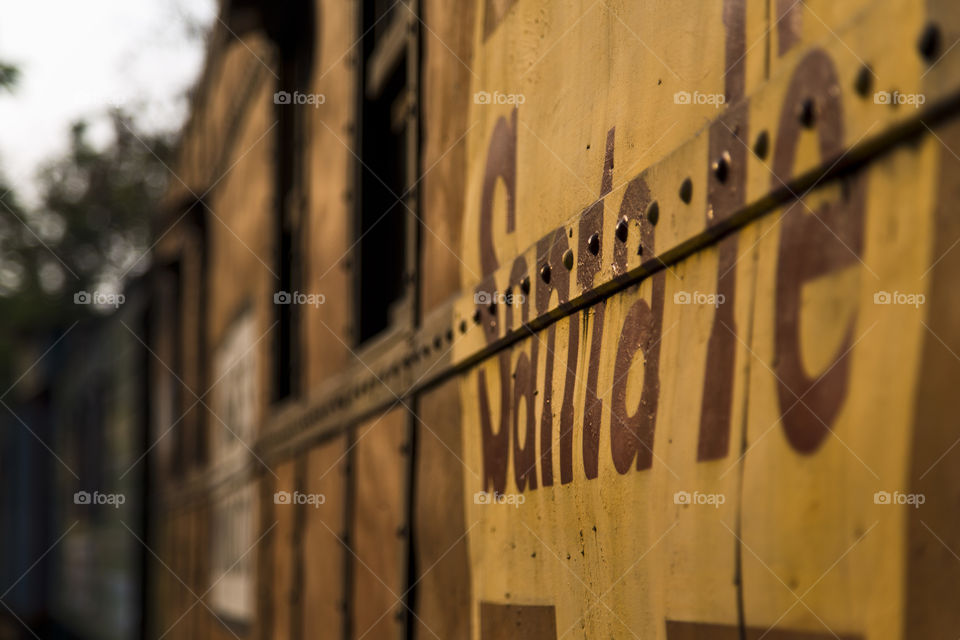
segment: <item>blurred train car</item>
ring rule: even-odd
[[[960,8],[945,0],[724,0],[677,3],[659,1],[409,0],[223,0],[156,232],[146,323],[147,357],[132,343],[118,371],[143,356],[149,397],[123,407],[146,412],[147,463],[135,472],[151,489],[144,539],[144,637],[258,640],[453,638],[861,639],[957,637],[960,540],[957,407],[960,244]],[[94,581],[111,597],[134,600],[133,541],[116,542],[121,566],[88,578],[82,572],[127,521],[121,509],[93,523],[103,534],[66,545],[63,612],[109,620],[101,599],[76,608]],[[119,447],[121,463],[92,450],[115,480],[135,449]],[[116,378],[125,399],[138,385]]]
[[[49,413],[49,390],[47,367],[56,366],[54,359],[46,360],[46,364],[29,370],[30,365],[50,344],[28,351],[22,369],[29,372],[12,389],[4,390],[4,415],[0,417],[2,436],[0,440],[0,480],[6,490],[0,493],[0,543],[5,551],[0,557],[0,584],[4,584],[4,592],[0,598],[5,606],[0,625],[0,637],[4,640],[19,638],[23,632],[21,626],[39,626],[46,618],[48,578],[43,571],[31,571],[31,565],[42,555],[59,534],[53,535],[52,512],[48,500],[53,493],[52,479],[56,462],[39,441],[49,442],[52,429]]]
[[[0,448],[3,454],[2,482],[17,491],[3,491],[3,560],[4,604],[15,619],[8,632],[14,638],[125,640],[143,637],[148,501],[146,492],[148,391],[146,371],[148,349],[143,341],[149,293],[143,282],[132,282],[124,294],[124,302],[108,316],[95,316],[65,327],[23,365],[27,373],[11,390]]]

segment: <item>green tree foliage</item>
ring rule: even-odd
[[[0,61],[0,88],[10,90],[15,86],[19,76],[19,70],[16,66]]]
[[[18,200],[10,186],[0,181],[0,261],[0,381],[7,379],[18,344],[54,334],[87,315],[110,313],[112,306],[74,303],[79,292],[121,293],[124,283],[144,271],[149,265],[151,226],[168,179],[168,169],[173,146],[171,134],[140,132],[129,115],[115,109],[110,114],[114,141],[104,148],[94,148],[88,138],[88,124],[79,121],[72,126],[68,152],[44,165],[37,177],[39,204],[29,208]]]

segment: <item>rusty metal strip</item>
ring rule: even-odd
[[[863,163],[953,112],[960,106],[960,49],[949,51],[929,74],[924,73],[933,62],[916,43],[916,36],[888,43],[868,64],[893,70],[884,78],[891,86],[874,87],[863,79],[870,73],[848,53],[847,42],[867,42],[890,23],[909,24],[910,0],[880,2],[831,42],[805,52],[791,69],[776,76],[749,97],[733,105],[673,153],[617,188],[602,187],[597,200],[504,266],[429,315],[418,330],[398,333],[373,360],[357,363],[308,398],[274,416],[256,446],[256,453],[269,463],[349,427],[360,420],[406,402],[408,398],[562,318],[611,295],[721,239],[821,181]],[[820,135],[842,135],[839,151],[813,159],[804,156],[785,164],[777,156],[795,142],[801,130],[823,127]],[[926,101],[922,108],[875,103],[874,90],[925,93]],[[798,74],[817,74],[824,89],[815,96],[797,95],[791,89]],[[944,30],[956,31],[959,15],[928,16],[927,30],[941,18]],[[523,304],[487,303],[509,293],[524,295]],[[604,166],[612,165],[616,140],[612,125]],[[910,66],[895,63],[910,56],[917,59],[916,73],[903,71]],[[818,123],[820,114],[837,114],[846,121],[832,130],[836,117]],[[677,184],[676,175],[688,177]]]

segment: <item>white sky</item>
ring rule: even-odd
[[[144,129],[178,128],[187,112],[185,94],[201,71],[205,49],[202,35],[191,34],[198,26],[204,34],[216,16],[217,0],[0,0],[0,61],[17,65],[22,75],[14,94],[0,93],[0,170],[11,182],[19,196],[29,203],[35,201],[33,178],[40,163],[66,150],[70,123],[81,117],[91,122],[90,140],[101,145],[109,140],[111,130],[104,115],[112,102],[132,109]]]

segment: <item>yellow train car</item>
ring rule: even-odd
[[[960,308],[953,284],[960,271],[960,46],[960,6],[944,0],[549,0],[223,1],[156,233],[151,330],[151,561],[147,591],[148,637],[268,639],[648,639],[953,638],[960,634],[960,535],[956,392],[960,363]]]

